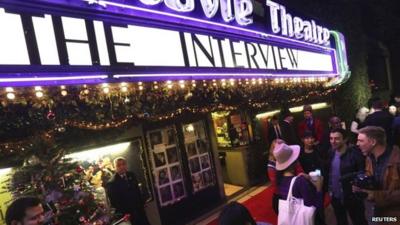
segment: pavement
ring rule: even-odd
[[[243,194],[229,201],[237,201],[241,203],[242,203],[252,198],[263,191],[268,188],[268,185],[262,185],[264,186],[255,187],[251,189]],[[191,225],[208,225],[210,224],[217,219],[221,210],[223,206],[221,206],[210,214],[208,215],[204,218],[196,222],[188,224]],[[336,219],[334,213],[333,208],[330,204],[325,210],[325,217],[327,225],[336,225]],[[371,218],[372,216],[372,206],[370,203],[366,202],[366,216],[367,220]],[[351,221],[352,220],[348,219],[349,223],[349,225],[352,225]],[[370,225],[374,225],[374,223],[370,222]]]

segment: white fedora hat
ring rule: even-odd
[[[287,144],[283,143],[281,144],[277,144],[273,150],[273,154],[276,159],[276,170],[281,171],[281,170],[285,170],[287,168],[294,162],[298,159],[300,152],[300,146],[298,145],[294,145],[288,146]]]

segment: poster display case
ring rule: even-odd
[[[176,132],[175,127],[172,126],[161,129],[153,130],[148,133],[148,139],[153,175],[155,179],[155,187],[158,194],[159,202],[162,207],[178,202],[186,197],[186,189],[184,183],[180,154],[177,144]]]
[[[195,193],[208,187],[215,185],[215,179],[213,169],[211,162],[210,145],[208,137],[206,134],[204,123],[201,121],[193,123],[183,125],[184,139],[185,146],[187,158],[191,174],[192,184],[193,188],[193,192]]]

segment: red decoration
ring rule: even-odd
[[[83,167],[79,165],[79,167],[78,165],[75,170],[77,173],[81,173],[85,170],[84,169]]]
[[[54,112],[50,110],[47,114],[46,118],[49,120],[54,120],[56,116]]]
[[[124,221],[126,222],[130,220],[131,216],[130,214],[125,214],[123,218],[123,222]]]

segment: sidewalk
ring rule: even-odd
[[[272,208],[272,192],[268,188],[268,186],[261,186],[242,196],[238,199],[234,199],[231,201],[237,201],[243,204],[248,208],[252,215],[254,219],[258,222],[265,222],[270,223],[274,225],[277,224],[277,218]],[[218,225],[217,219],[221,210],[219,210],[202,221],[194,224],[199,225]],[[336,219],[334,215],[333,209],[330,204],[325,210],[325,220],[327,225],[336,225]],[[371,205],[366,202],[366,217],[368,221],[372,216]],[[349,225],[352,225],[351,221],[349,218]],[[374,224],[369,221],[371,225]]]
[[[233,199],[245,205],[249,210],[256,221],[267,222],[272,224],[276,224],[276,217],[273,211],[270,199],[272,198],[272,192],[268,188],[268,186],[261,186],[256,188],[249,193],[243,196],[239,197],[239,199]],[[217,225],[217,219],[219,215],[220,211],[218,211],[204,220],[195,225]]]

